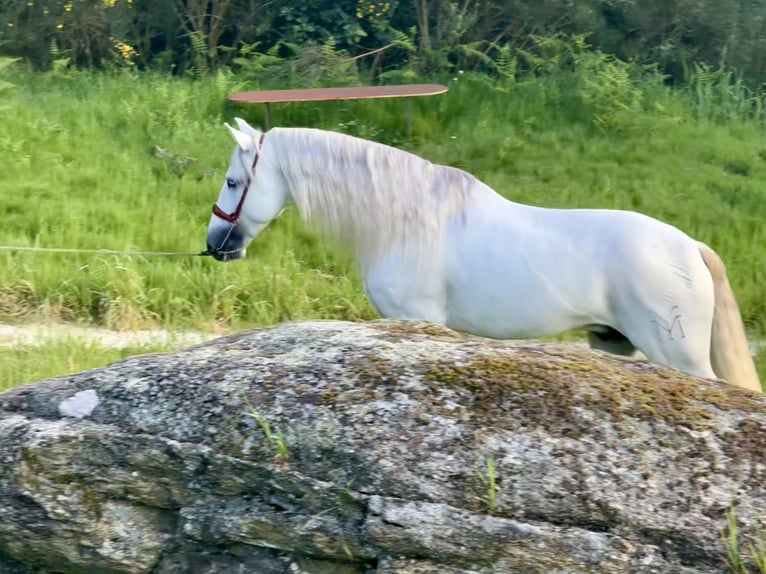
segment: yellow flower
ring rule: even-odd
[[[72,11],[73,5],[71,2],[69,3],[64,5],[64,11],[68,13]]]
[[[63,24],[57,24],[56,29],[58,30],[62,30],[63,28]]]
[[[114,44],[116,49],[125,60],[130,60],[134,57],[138,55],[138,53],[133,47],[126,43],[116,40],[115,39]]]

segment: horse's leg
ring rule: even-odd
[[[628,338],[618,331],[609,327],[599,325],[589,327],[587,332],[589,347],[610,353],[625,356],[632,356],[636,351],[636,347],[632,344]]]
[[[714,302],[713,284],[708,271],[695,248],[693,252],[678,254],[673,260],[636,256],[631,265],[632,273],[612,291],[612,306],[616,311],[616,323],[612,326],[626,336],[635,347],[650,360],[702,378],[717,378],[711,364],[710,350]]]
[[[689,306],[673,307],[669,311],[665,310],[663,315],[660,311],[648,311],[642,316],[635,316],[626,331],[630,333],[631,342],[651,361],[671,367],[695,376],[712,379],[717,377],[710,360],[711,318],[705,317],[709,314]]]

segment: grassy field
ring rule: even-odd
[[[171,350],[174,346],[163,344],[134,346],[121,348],[111,348],[73,338],[63,337],[49,340],[42,345],[19,345],[0,348],[0,392],[13,388],[24,383],[67,374],[80,372],[106,365],[115,361],[141,354]]]
[[[538,74],[504,83],[466,74],[449,80],[449,94],[414,101],[414,137],[404,136],[403,101],[341,102],[274,106],[271,118],[276,125],[300,125],[333,129],[403,147],[431,160],[467,169],[511,200],[550,207],[605,207],[637,210],[669,222],[715,248],[725,261],[751,337],[763,338],[766,333],[766,140],[762,123],[744,114],[748,96],[718,83],[698,83],[686,92],[664,88],[651,76],[626,77],[603,67],[571,73]],[[226,73],[197,81],[147,73],[29,73],[5,70],[4,79],[14,85],[0,99],[0,209],[4,215],[0,245],[197,252],[204,248],[207,223],[233,146],[223,123],[239,115],[258,125],[262,120],[260,107],[238,107],[225,102],[226,93],[255,85]],[[122,329],[161,327],[223,331],[311,318],[366,320],[377,316],[361,292],[359,277],[350,261],[303,227],[294,211],[288,211],[255,242],[245,260],[225,265],[206,258],[172,258],[0,252],[0,321],[64,320]],[[51,374],[93,367],[117,358],[114,351],[91,349],[45,365],[28,363],[37,351],[0,351],[0,360],[11,366],[2,373],[7,386]],[[759,359],[762,378],[766,379],[764,353]],[[41,355],[61,356],[61,350]]]

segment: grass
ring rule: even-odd
[[[264,440],[267,449],[275,451],[275,460],[282,462],[286,462],[289,458],[289,448],[286,440],[285,440],[281,429],[272,430],[271,426],[267,419],[259,413],[248,399],[244,397],[246,405],[246,410],[245,415],[250,417],[256,420],[264,434]]]
[[[730,507],[726,514],[726,527],[722,529],[721,534],[726,552],[725,562],[733,574],[766,574],[766,531],[761,527],[756,527],[755,532],[751,532],[751,542],[743,544],[740,540],[740,534],[737,524],[734,508]],[[755,570],[750,569],[746,563],[751,562]]]
[[[112,348],[84,341],[77,338],[55,338],[38,345],[21,345],[0,347],[0,393],[26,383],[47,378],[76,373],[104,366],[115,361],[136,355],[170,350],[170,345],[147,345],[118,348]]]
[[[0,244],[90,249],[143,250],[199,252],[204,247],[207,222],[226,168],[232,143],[221,122],[232,117],[221,103],[226,92],[213,82],[192,82],[159,77],[77,75],[64,80],[31,75],[16,78],[9,105],[14,110],[0,128],[0,155],[12,159],[0,175],[0,207],[5,215]],[[91,322],[116,329],[152,325],[209,328],[219,325],[264,324],[304,317],[370,317],[371,310],[359,292],[358,279],[348,272],[348,261],[317,245],[301,228],[294,214],[289,214],[270,229],[269,241],[255,247],[244,265],[225,266],[206,259],[162,259],[23,253],[0,253],[0,318],[15,319],[39,316]]]
[[[413,138],[405,137],[404,102],[397,100],[313,103],[272,106],[272,120],[277,125],[304,125],[339,130],[403,147],[434,161],[465,168],[514,201],[552,207],[599,207],[637,210],[659,218],[710,244],[724,258],[751,337],[766,335],[766,232],[761,211],[766,201],[766,149],[762,123],[747,117],[718,90],[691,90],[687,93],[663,88],[649,75],[615,82],[607,68],[596,60],[581,71],[525,76],[504,84],[466,73],[450,80],[447,95],[413,100]],[[237,114],[256,124],[262,123],[262,108],[227,104],[225,94],[254,85],[227,73],[196,80],[130,72],[99,73],[57,72],[42,74],[5,69],[4,79],[16,87],[3,90],[0,151],[5,167],[0,172],[0,245],[192,252],[203,250],[211,206],[217,197],[233,144],[222,123]],[[245,260],[225,265],[206,258],[175,258],[0,252],[0,321],[64,320],[122,329],[154,327],[229,330],[296,320],[330,318],[364,320],[376,317],[351,260],[303,227],[294,210],[289,210],[252,245]]]
[[[486,491],[486,495],[479,497],[482,502],[486,504],[490,512],[490,513],[495,511],[497,506],[497,481],[494,461],[494,457],[491,455],[486,457],[486,471],[477,471],[477,475],[482,485]]]

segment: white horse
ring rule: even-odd
[[[361,270],[366,295],[382,317],[426,320],[480,336],[502,339],[534,338],[585,328],[591,347],[628,356],[638,349],[652,361],[701,377],[723,379],[736,386],[761,392],[740,314],[721,259],[710,248],[669,225],[632,211],[540,208],[511,202],[465,171],[433,163],[393,147],[329,131],[306,128],[273,128],[264,134],[237,117],[238,130],[225,123],[237,143],[207,231],[208,253],[223,262],[244,257],[248,243],[290,204],[295,204],[305,221],[317,221],[325,231],[352,246]]]

